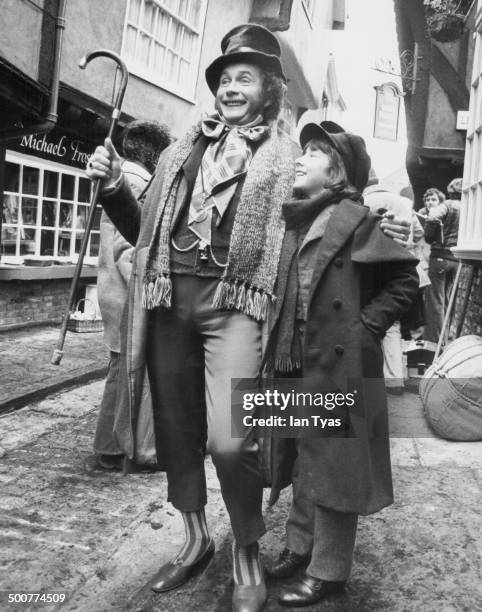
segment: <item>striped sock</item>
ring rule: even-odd
[[[239,546],[235,540],[233,543],[233,575],[235,584],[240,585],[248,585],[253,586],[261,584],[263,578],[261,565],[259,557],[259,549],[257,541],[245,547]]]
[[[197,561],[205,552],[208,547],[210,540],[205,515],[204,509],[196,512],[181,512],[184,522],[186,538],[185,544],[176,557],[176,561],[185,566],[191,565]]]

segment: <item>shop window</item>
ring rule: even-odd
[[[131,72],[162,87],[189,99],[193,98],[200,56],[200,45],[206,10],[207,0],[128,0],[122,50],[122,54],[126,61]]]
[[[7,151],[5,170],[5,184],[2,213],[2,227],[1,246],[2,262],[8,263],[10,259],[28,256],[66,260],[74,259],[79,252],[82,239],[86,225],[91,194],[91,184],[81,171],[74,168],[36,159]],[[87,250],[87,256],[97,257],[99,248],[100,206],[95,212],[94,225]]]
[[[452,249],[457,257],[470,260],[482,260],[482,3],[479,1],[475,25],[475,45],[470,94],[469,115],[464,165],[463,184],[457,247]]]

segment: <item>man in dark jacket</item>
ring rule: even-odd
[[[450,295],[454,282],[457,269],[457,260],[450,248],[457,246],[461,194],[462,190],[462,179],[458,178],[450,182],[447,188],[449,197],[438,205],[427,208],[421,209],[420,213],[425,216],[424,225],[425,241],[431,245],[428,272],[431,284],[425,292],[425,306],[427,318],[424,335],[426,340],[435,344],[439,342],[441,332]],[[448,329],[444,341],[448,339]]]

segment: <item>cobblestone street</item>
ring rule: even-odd
[[[2,545],[0,555],[2,574],[0,588],[3,592],[64,591],[68,600],[58,609],[97,612],[110,610],[158,612],[222,612],[230,610],[230,535],[226,513],[212,466],[208,461],[209,502],[206,515],[218,552],[205,573],[175,592],[156,596],[146,586],[158,566],[173,556],[183,536],[183,524],[167,501],[164,475],[144,473],[129,475],[92,470],[87,459],[90,455],[96,412],[104,382],[98,381],[56,395],[1,417],[2,457],[0,461]],[[480,517],[482,464],[481,443],[456,444],[427,437],[392,440],[396,504],[371,517],[361,518],[352,576],[345,595],[327,601],[312,610],[380,611],[439,610],[475,611],[480,608]],[[263,557],[274,557],[281,548],[290,495],[286,490],[277,506],[266,511],[268,531],[262,542]],[[415,418],[420,409],[418,395],[407,393],[391,403],[392,418]],[[275,601],[279,585],[271,585],[268,612],[281,609]],[[11,607],[2,601],[1,610],[41,609],[24,605]]]

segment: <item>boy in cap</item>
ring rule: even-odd
[[[339,397],[341,404],[310,407],[319,417],[333,420],[331,433],[317,434],[302,427],[295,433],[296,459],[292,470],[293,498],[286,529],[286,547],[267,571],[271,578],[289,578],[302,568],[307,570],[280,592],[279,604],[290,607],[303,607],[319,603],[323,598],[343,590],[350,573],[358,516],[374,513],[393,502],[381,339],[386,331],[410,305],[417,291],[416,259],[404,248],[385,236],[380,227],[380,217],[361,204],[361,194],[367,182],[370,162],[362,137],[344,132],[329,133],[320,125],[309,123],[301,131],[299,140],[304,152],[296,161],[295,195],[282,206],[286,225],[276,288],[277,296],[268,342],[267,361],[272,370],[286,376],[302,376],[308,390]],[[284,483],[287,462],[279,460],[273,464],[273,482]]]

